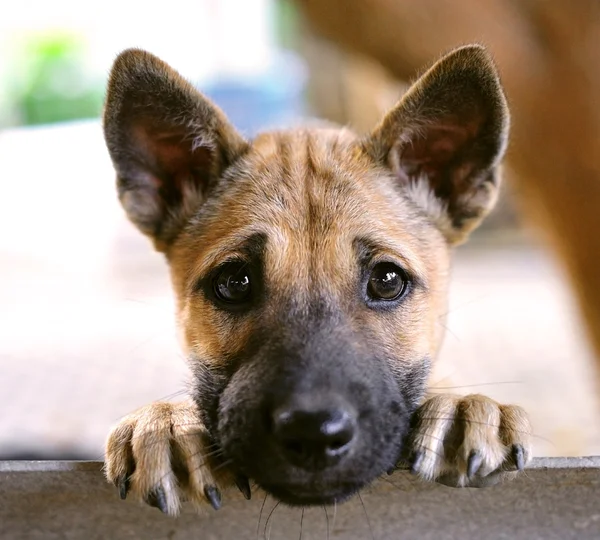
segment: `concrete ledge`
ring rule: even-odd
[[[0,461],[0,539],[143,539],[254,540],[258,538],[299,539],[302,524],[302,539],[376,540],[399,539],[438,540],[442,539],[591,540],[600,538],[600,457],[583,458],[544,458],[535,460],[526,473],[512,483],[485,489],[454,489],[420,482],[406,471],[400,470],[390,477],[380,480],[362,493],[362,502],[358,497],[334,509],[313,508],[304,510],[286,508],[257,490],[249,503],[233,490],[224,494],[224,507],[216,513],[210,509],[200,516],[186,505],[181,517],[175,519],[164,516],[158,510],[130,501],[121,502],[115,490],[103,480],[101,462],[83,461]]]

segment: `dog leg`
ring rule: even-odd
[[[482,395],[460,396],[445,394],[430,398],[414,413],[411,432],[408,439],[407,453],[413,472],[428,481],[434,481],[455,487],[486,487],[515,477],[531,460],[531,428],[527,414],[518,406],[502,405]]]
[[[221,504],[221,486],[233,483],[233,477],[226,467],[219,464],[219,450],[212,442],[200,419],[195,405],[190,401],[178,403],[154,403],[140,409],[124,418],[112,430],[106,443],[105,473],[108,480],[116,485],[123,500],[130,493],[136,498],[158,508],[166,514],[174,516],[179,513],[180,505],[183,500],[189,500],[197,507],[205,506],[206,501],[217,510]],[[248,497],[249,487],[245,491],[241,488]]]

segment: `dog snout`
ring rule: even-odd
[[[337,405],[328,407],[309,406],[302,406],[298,404],[288,404],[274,409],[272,416],[272,433],[286,460],[298,467],[308,470],[321,470],[338,464],[342,459],[350,454],[357,438],[357,427],[356,416],[350,407]]]

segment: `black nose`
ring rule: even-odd
[[[287,406],[276,409],[272,416],[273,435],[283,452],[287,460],[299,467],[311,470],[319,470],[335,465],[350,452],[355,442],[357,429],[355,417],[349,409],[341,408],[323,408],[293,407]]]

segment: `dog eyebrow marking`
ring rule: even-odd
[[[229,261],[239,259],[248,261],[257,260],[263,260],[267,239],[266,233],[253,229],[245,231],[237,231],[236,234],[223,239],[223,243],[220,248],[210,253],[208,257],[201,261],[190,273],[187,285],[188,292],[193,291],[198,281],[204,279],[217,267]]]
[[[385,237],[372,236],[370,237],[359,237],[354,240],[354,246],[360,263],[364,266],[374,259],[381,258],[382,260],[388,260],[397,261],[410,275],[415,283],[421,287],[427,289],[426,271],[422,263],[412,254],[408,252],[405,245],[399,245]]]

